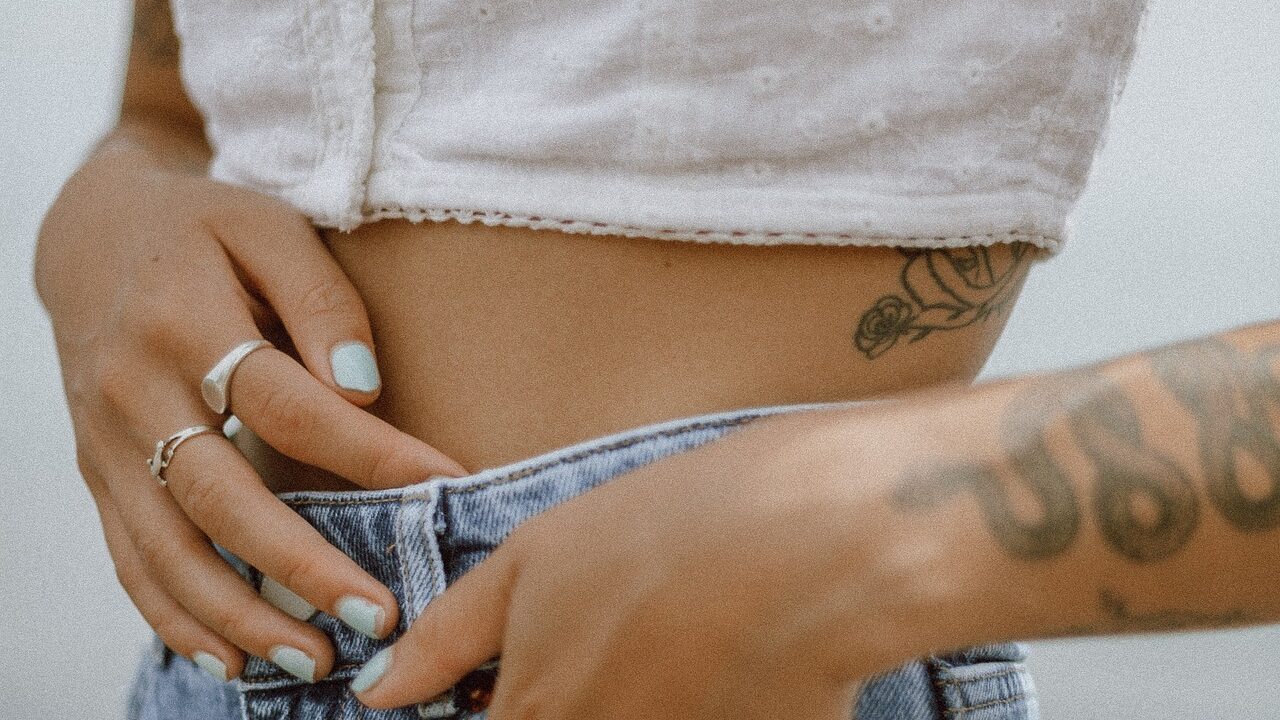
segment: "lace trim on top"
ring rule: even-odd
[[[1026,242],[1054,253],[1060,249],[1063,239],[1055,236],[1014,230],[989,233],[947,236],[917,236],[909,237],[864,235],[849,233],[799,232],[659,228],[592,221],[513,214],[494,210],[487,211],[456,208],[416,208],[382,207],[362,213],[361,223],[390,219],[404,219],[416,224],[426,220],[441,222],[453,220],[463,224],[478,222],[490,227],[499,226],[557,230],[568,233],[623,236],[711,243],[759,245],[807,244],[837,246],[891,246],[933,248],[988,246],[1000,243]]]

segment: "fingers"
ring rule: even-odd
[[[264,586],[264,593],[276,606],[303,621],[317,608],[341,620],[362,634],[375,639],[384,637],[398,624],[398,607],[394,595],[341,552],[327,542],[308,522],[281,502],[262,483],[249,463],[229,441],[217,436],[201,436],[185,442],[166,474],[167,488],[181,508],[206,535],[271,578]]]
[[[220,681],[224,682],[240,674],[244,666],[244,653],[194,618],[152,579],[124,529],[117,510],[111,500],[95,493],[107,545],[113,560],[120,583],[144,619],[171,650],[192,660],[204,671]]]
[[[367,312],[359,294],[313,228],[297,212],[283,212],[268,205],[259,212],[245,212],[223,219],[214,230],[250,286],[264,297],[282,321],[307,369],[317,378],[351,402],[364,406],[376,399],[381,387]]]
[[[263,349],[250,354],[238,368],[230,388],[231,406],[237,417],[267,443],[282,453],[302,462],[329,470],[363,487],[374,489],[397,487],[422,481],[435,474],[455,476],[466,475],[466,469],[439,451],[367,412],[344,401],[322,385],[284,353],[271,349]]]
[[[287,615],[267,602],[216,552],[202,532],[191,523],[161,485],[151,483],[138,487],[126,503],[113,495],[113,502],[147,573],[177,603],[204,626],[246,652],[270,660],[300,679],[312,681],[327,675],[333,666],[334,654],[328,638],[317,628]],[[190,450],[186,445],[220,440],[210,435],[202,435],[185,442],[180,451]]]
[[[309,682],[326,675],[333,666],[333,648],[323,632],[276,609],[260,597],[211,545],[208,537],[192,524],[165,490],[145,475],[129,477],[128,465],[138,465],[137,457],[121,455],[108,463],[123,475],[109,480],[110,503],[99,503],[114,509],[145,575],[163,593],[152,591],[126,561],[122,569],[130,590],[139,592],[138,601],[154,614],[157,632],[168,621],[174,629],[167,631],[180,652],[201,643],[196,637],[207,638],[171,610],[163,597],[168,597],[200,625],[244,651],[274,662],[285,670]],[[197,443],[225,442],[206,433],[184,442],[177,457]],[[228,671],[237,670],[238,659],[213,650],[205,650],[228,665]]]
[[[428,700],[449,688],[469,672],[500,653],[511,595],[518,572],[516,554],[506,543],[431,602],[402,638],[367,662],[350,686],[361,702],[372,708],[391,708]]]

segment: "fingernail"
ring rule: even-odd
[[[264,576],[259,594],[270,604],[296,619],[307,621],[315,614],[316,608],[292,591],[269,577]]]
[[[380,376],[371,350],[366,344],[359,342],[347,342],[334,347],[331,353],[331,364],[336,384],[345,389],[367,393],[375,391],[380,387]]]
[[[389,647],[378,652],[364,664],[350,684],[351,690],[355,693],[362,693],[372,688],[382,677],[389,666],[393,649]]]
[[[270,652],[270,660],[285,671],[306,682],[314,682],[315,666],[315,660],[300,650],[289,646],[280,645],[272,648]]]
[[[340,619],[355,630],[373,639],[379,639],[378,631],[385,614],[381,607],[363,598],[352,596],[345,596],[339,599],[337,606],[337,614]]]
[[[196,651],[191,658],[198,667],[209,675],[221,682],[225,682],[228,680],[226,667],[224,663],[216,657],[208,653],[201,651]]]

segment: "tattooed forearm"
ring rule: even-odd
[[[1199,454],[1206,480],[1207,496],[1216,509],[1240,531],[1268,530],[1280,526],[1280,439],[1268,415],[1280,408],[1280,380],[1270,373],[1270,361],[1278,348],[1268,348],[1250,358],[1223,341],[1207,341],[1172,347],[1155,353],[1153,359],[1157,376],[1194,417],[1198,427]],[[1263,468],[1269,481],[1267,491],[1260,495],[1246,493],[1240,477],[1241,461],[1248,457]]]
[[[1155,562],[1173,555],[1190,541],[1202,512],[1193,476],[1146,440],[1143,419],[1124,388],[1095,372],[1081,372],[1054,391],[1037,385],[1013,400],[999,433],[1005,456],[994,462],[940,468],[908,478],[891,498],[898,510],[930,509],[964,492],[972,494],[997,541],[1012,556],[1026,560],[1048,559],[1067,551],[1076,538],[1085,510],[1065,465],[1049,452],[1048,432],[1060,425],[1086,460],[1082,480],[1093,485],[1089,512],[1110,549],[1137,563]],[[1258,531],[1280,527],[1280,383],[1274,368],[1280,345],[1249,354],[1218,340],[1176,345],[1150,355],[1157,380],[1190,412],[1195,422],[1202,477],[1210,506],[1239,531]],[[1268,480],[1264,493],[1242,476],[1245,458]],[[1014,496],[1032,498],[1036,507],[1018,509]]]
[[[1191,480],[1175,462],[1146,444],[1140,415],[1121,388],[1101,380],[1096,390],[1086,393],[1089,399],[1068,413],[1068,421],[1078,444],[1088,457],[1096,473],[1093,507],[1101,532],[1111,547],[1122,555],[1139,562],[1159,560],[1181,549],[1188,540],[1198,521],[1198,505]]]
[[[1005,312],[1024,279],[1035,249],[1026,243],[1014,243],[1007,254],[995,252],[986,246],[939,249],[902,249],[906,262],[900,275],[902,292],[882,297],[862,315],[853,338],[854,346],[870,360],[879,357],[904,337],[908,343],[919,341],[935,331],[958,329],[985,320],[992,315]]]
[[[1101,617],[1094,623],[1059,627],[1041,634],[1042,637],[1073,637],[1077,636],[1159,632],[1198,629],[1227,628],[1260,623],[1263,619],[1254,616],[1239,608],[1223,612],[1210,612],[1185,609],[1164,609],[1143,612],[1133,610],[1125,599],[1115,592],[1103,588],[1098,591],[1098,600]]]
[[[1026,430],[1045,426],[1052,415],[1062,412],[1061,397],[1036,388],[1015,400],[1001,426],[1001,434],[1006,446],[1020,448],[1019,452],[1010,454],[1011,468],[1037,505],[1034,517],[1020,517],[1015,507],[1007,479],[993,466],[974,465],[956,466],[912,478],[898,488],[892,499],[898,509],[928,509],[967,491],[974,495],[998,542],[1013,556],[1028,560],[1051,557],[1063,551],[1074,541],[1080,525],[1080,510],[1070,479],[1053,458],[1042,436]]]
[[[156,63],[171,64],[177,60],[178,54],[179,42],[175,34],[169,0],[135,0],[135,10],[132,40],[134,50]]]

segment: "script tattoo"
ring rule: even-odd
[[[900,275],[902,293],[883,296],[862,315],[853,338],[854,346],[869,359],[875,359],[890,349],[902,338],[911,343],[921,340],[936,331],[963,328],[1005,311],[1025,277],[1028,265],[1036,250],[1027,243],[1012,243],[1008,253],[995,252],[984,246],[938,249],[899,249],[907,259]]]
[[[176,61],[178,56],[179,42],[175,34],[169,0],[136,0],[136,6],[133,31],[133,45],[153,61],[167,64]]]
[[[1003,463],[969,464],[941,468],[910,477],[895,492],[890,501],[900,510],[933,508],[963,492],[971,493],[998,542],[1014,557],[1029,560],[1050,558],[1068,549],[1080,527],[1082,508],[1069,477],[1050,453],[1045,435],[1054,425],[1063,425],[1088,461],[1095,486],[1090,508],[1109,547],[1134,562],[1147,563],[1166,558],[1186,545],[1199,521],[1200,507],[1193,481],[1186,471],[1145,441],[1143,423],[1136,408],[1121,387],[1097,373],[1084,370],[1054,390],[1037,385],[1013,399],[1001,425],[1000,438],[1007,455]],[[1280,528],[1280,447],[1275,418],[1280,418],[1280,382],[1273,369],[1280,356],[1280,345],[1248,355],[1219,340],[1174,345],[1150,355],[1155,376],[1195,418],[1200,459],[1211,506],[1242,532]],[[1246,492],[1240,476],[1242,458],[1252,457],[1270,482],[1265,494]],[[1035,501],[1037,513],[1018,515],[1013,493],[1020,488]]]
[[[1096,470],[1097,480],[1093,504],[1100,528],[1107,542],[1122,555],[1139,562],[1159,560],[1178,550],[1186,543],[1198,521],[1198,507],[1192,482],[1186,473],[1171,460],[1144,444],[1142,424],[1137,412],[1122,390],[1110,384],[1087,394],[1088,400],[1068,414],[1069,423],[1078,442]],[[1139,513],[1145,504],[1146,513]]]
[[[1248,532],[1273,529],[1280,526],[1280,441],[1268,415],[1271,410],[1280,410],[1280,381],[1270,373],[1271,360],[1280,348],[1267,348],[1250,358],[1224,342],[1205,341],[1177,346],[1154,353],[1153,360],[1157,376],[1194,417],[1198,427],[1199,455],[1206,479],[1206,488],[1210,502],[1237,529]],[[1269,491],[1261,497],[1251,498],[1242,488],[1238,474],[1243,456],[1251,457],[1264,468],[1270,483]]]
[[[1051,454],[1043,431],[1057,418],[1062,418],[1095,469],[1098,486],[1091,506],[1106,542],[1117,552],[1137,562],[1155,561],[1177,551],[1186,541],[1197,523],[1197,508],[1191,481],[1172,461],[1145,445],[1139,415],[1122,391],[1100,376],[1080,375],[1087,390],[1075,392],[1087,400],[1068,405],[1065,391],[1034,387],[1014,399],[1001,425],[1001,442],[1008,449],[1007,472],[994,465],[968,465],[944,468],[909,480],[892,498],[900,509],[931,507],[964,490],[972,492],[997,540],[1012,556],[1027,560],[1048,559],[1066,550],[1076,537],[1081,523],[1082,507],[1070,479]],[[1020,519],[1015,508],[1013,483],[1021,483],[1038,506],[1034,518]]]
[[[1040,387],[1016,400],[1001,425],[1001,437],[1007,446],[1021,449],[1009,457],[1013,478],[1008,478],[996,468],[975,464],[952,467],[910,480],[899,488],[892,499],[899,509],[924,509],[934,507],[965,491],[973,493],[998,542],[1013,556],[1029,560],[1051,557],[1063,551],[1075,539],[1080,523],[1078,504],[1069,478],[1052,457],[1042,436],[1027,430],[1042,427],[1050,416],[1061,411],[1061,399]],[[1020,518],[1015,508],[1009,483],[1022,481],[1038,506],[1038,517],[1026,519]]]

